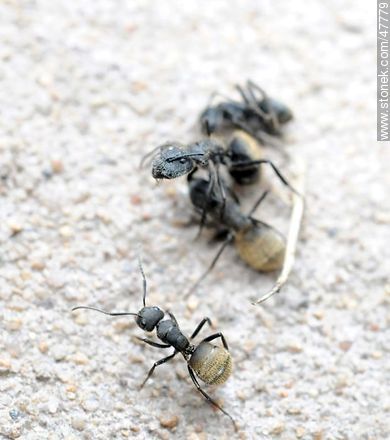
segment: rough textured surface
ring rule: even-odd
[[[387,439],[390,404],[388,391],[389,363],[389,289],[386,284],[389,267],[389,225],[388,146],[375,142],[375,8],[364,1],[167,1],[6,1],[0,4],[0,111],[1,231],[0,438],[47,439],[221,439],[226,438]],[[213,89],[232,94],[232,84],[251,78],[294,108],[296,119],[288,128],[287,151],[306,157],[309,164],[307,207],[297,263],[288,286],[280,295],[257,309],[248,303],[271,287],[274,275],[259,275],[242,264],[231,246],[216,269],[193,296],[183,301],[184,292],[208,264],[216,249],[205,236],[195,242],[196,226],[187,224],[191,214],[184,180],[155,184],[147,170],[138,170],[140,156],[168,138],[188,141],[197,137],[196,117]],[[133,339],[142,333],[129,318],[111,318],[91,312],[70,313],[71,307],[84,303],[108,309],[137,311],[141,304],[141,281],[136,262],[137,244],[141,243],[150,292],[148,301],[173,311],[188,334],[205,315],[211,317],[228,340],[234,360],[234,375],[224,386],[210,391],[238,421],[242,431],[235,435],[228,418],[212,409],[192,387],[182,358],[160,368],[140,393],[138,387],[153,362],[166,354]],[[289,210],[273,196],[257,215],[286,231]],[[282,163],[281,155],[270,149],[269,156]]]

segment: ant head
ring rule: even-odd
[[[293,114],[289,107],[287,107],[284,103],[272,98],[268,97],[259,102],[259,105],[262,110],[268,114],[274,113],[279,123],[283,124],[289,121],[293,118]]]
[[[176,144],[172,143],[161,146],[160,151],[153,160],[152,165],[152,176],[156,179],[173,179],[189,173],[194,167],[192,159],[186,155],[186,151],[181,147]]]
[[[142,262],[140,256],[138,258],[139,268],[142,276],[143,284],[143,308],[137,313],[136,320],[137,325],[143,330],[148,332],[153,331],[157,323],[162,320],[164,316],[164,312],[158,307],[154,306],[146,307],[147,284],[146,277],[143,269]]]
[[[153,331],[158,322],[161,321],[164,316],[164,313],[159,307],[154,306],[150,307],[143,307],[138,313],[136,318],[136,322],[139,327],[143,330],[148,332]]]

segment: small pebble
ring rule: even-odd
[[[285,425],[281,422],[277,422],[279,423],[276,423],[272,429],[271,428],[270,434],[275,435],[280,435],[285,429]]]
[[[52,159],[50,164],[53,172],[54,173],[58,174],[63,172],[64,168],[62,161],[59,159]]]
[[[76,364],[77,365],[84,365],[88,364],[89,360],[87,356],[84,353],[78,352],[74,354],[67,357],[67,360]]]
[[[45,262],[40,260],[35,260],[31,262],[31,269],[38,271],[42,271],[45,267]]]
[[[130,427],[130,429],[131,431],[136,433],[140,432],[140,428],[141,427],[137,426],[134,425]]]
[[[236,391],[236,395],[241,401],[245,401],[247,398],[247,396],[245,392],[241,390],[237,390],[239,391]]]
[[[75,393],[77,390],[77,386],[73,384],[71,384],[66,387],[66,391],[70,393]]]
[[[72,228],[70,226],[64,225],[66,226],[62,226],[59,230],[59,232],[62,237],[67,239],[68,238],[72,237],[74,235],[73,232]]]
[[[199,305],[199,299],[196,297],[192,295],[191,295],[188,300],[186,305],[188,310],[192,312],[196,310]]]
[[[85,416],[81,415],[77,415],[73,417],[71,421],[72,425],[73,428],[79,431],[83,431],[85,429],[86,425],[86,420]]]
[[[164,416],[159,418],[160,424],[163,427],[168,429],[172,429],[176,427],[178,424],[179,420],[178,416],[174,415],[174,416],[168,418]]]
[[[339,343],[339,347],[342,351],[346,352],[349,351],[350,347],[351,349],[352,343],[351,341],[342,341]]]
[[[11,235],[14,236],[18,234],[24,229],[23,226],[21,222],[17,220],[11,220],[8,224],[8,226],[11,232]]]
[[[323,439],[323,435],[322,431],[316,431],[318,432],[314,432],[313,435],[313,440],[321,440]]]
[[[288,408],[287,411],[288,414],[293,415],[297,415],[301,414],[301,409],[297,408]]]
[[[99,401],[95,399],[88,399],[82,402],[82,407],[88,412],[95,412],[99,407]]]
[[[206,440],[207,438],[207,434],[204,432],[192,432],[188,434],[186,438],[188,440]]]
[[[287,348],[289,352],[294,354],[301,353],[303,349],[302,345],[301,345],[298,343],[290,343]]]
[[[374,359],[381,359],[383,357],[383,353],[380,351],[375,351],[371,353],[371,357]]]
[[[59,402],[57,399],[53,398],[51,398],[47,403],[47,409],[50,414],[55,414],[57,411],[59,406]]]
[[[44,354],[47,353],[48,349],[48,345],[46,341],[40,341],[38,345],[38,348],[40,352]]]
[[[21,329],[22,325],[22,320],[17,318],[13,318],[15,319],[12,319],[5,321],[5,326],[8,330],[13,331],[17,331]]]
[[[63,345],[55,345],[50,349],[50,353],[51,357],[55,359],[56,361],[60,361],[66,358],[67,354],[67,348]]]
[[[139,195],[135,194],[130,196],[130,200],[133,205],[140,205],[142,203],[142,199]]]

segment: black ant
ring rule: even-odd
[[[267,272],[282,269],[273,287],[252,304],[256,305],[262,303],[281,290],[287,281],[295,260],[295,254],[304,208],[304,187],[305,163],[301,160],[296,160],[294,164],[297,168],[296,181],[300,192],[293,195],[291,215],[288,235],[286,241],[281,233],[271,226],[252,217],[252,215],[268,194],[268,190],[264,192],[254,205],[248,214],[244,214],[241,210],[237,198],[231,190],[227,187],[225,191],[229,198],[223,203],[219,193],[215,191],[208,195],[209,182],[202,178],[196,178],[192,175],[188,176],[190,198],[194,208],[209,215],[216,226],[223,228],[219,230],[225,234],[225,240],[209,267],[193,286],[187,294],[191,293],[210,272],[214,267],[225,248],[233,239],[238,253],[242,260],[255,269],[262,272]]]
[[[252,81],[248,80],[245,88],[235,85],[243,101],[236,101],[225,97],[217,93],[212,94],[208,105],[200,115],[200,122],[202,131],[208,135],[210,135],[223,129],[232,127],[239,128],[261,141],[266,143],[267,139],[261,134],[264,132],[273,135],[281,135],[281,126],[291,120],[293,117],[291,110],[284,104],[277,100],[268,96],[265,91]],[[212,102],[216,96],[221,96],[225,100],[216,105],[212,105]]]
[[[225,240],[209,267],[191,289],[191,293],[214,267],[227,245],[234,240],[235,247],[241,259],[254,269],[263,272],[270,272],[280,269],[283,265],[286,248],[286,243],[282,234],[270,225],[252,217],[253,213],[265,198],[269,191],[264,192],[247,215],[243,213],[236,198],[229,189],[225,188],[227,196],[224,207],[219,193],[215,191],[208,195],[209,182],[205,179],[192,176],[188,177],[190,198],[194,208],[207,214],[218,227],[222,227],[222,232],[225,232]]]
[[[241,172],[254,169],[254,167],[262,164],[266,164],[270,165],[274,172],[284,185],[294,192],[296,192],[272,161],[268,159],[252,159],[252,154],[248,150],[243,151],[241,146],[235,146],[235,140],[230,141],[227,150],[219,143],[212,139],[208,138],[186,145],[175,142],[168,142],[162,145],[157,148],[158,152],[153,159],[152,164],[152,176],[156,179],[173,179],[194,172],[199,168],[208,169],[211,189],[217,181],[222,194],[223,192],[219,174],[219,169],[221,165],[226,165],[230,173]]]
[[[136,323],[143,331],[150,332],[156,330],[157,337],[164,343],[162,344],[146,338],[137,338],[154,347],[164,349],[172,347],[175,351],[170,355],[154,363],[140,387],[141,389],[152,375],[156,367],[170,361],[180,352],[186,361],[189,374],[197,390],[212,404],[230,418],[236,428],[235,422],[231,415],[227,412],[202,389],[198,381],[197,377],[207,384],[212,385],[222,384],[230,377],[232,370],[232,359],[228,349],[228,345],[222,333],[218,332],[205,338],[198,344],[194,345],[190,341],[195,338],[206,323],[212,326],[210,319],[205,317],[198,325],[190,337],[186,337],[181,330],[175,317],[171,312],[165,312],[157,306],[146,306],[147,283],[140,259],[139,266],[143,281],[143,307],[138,313],[126,312],[108,312],[93,307],[83,306],[74,307],[72,311],[83,309],[93,310],[111,316],[135,316]],[[214,345],[209,342],[218,338],[222,340],[223,347]],[[165,314],[169,315],[169,319],[164,319]]]

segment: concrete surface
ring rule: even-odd
[[[389,288],[386,284],[389,267],[389,146],[375,142],[375,5],[364,1],[173,1],[8,1],[0,4],[1,279],[0,296],[0,437],[27,439],[225,439],[389,439]],[[287,131],[286,149],[308,160],[307,209],[295,270],[285,291],[257,309],[248,303],[270,288],[276,275],[259,275],[240,262],[233,248],[228,250],[213,273],[192,297],[184,300],[182,296],[214,255],[216,247],[208,243],[209,233],[197,242],[184,180],[155,184],[147,169],[137,169],[142,154],[168,139],[188,141],[197,137],[196,117],[213,89],[232,94],[233,85],[250,77],[293,108],[296,118]],[[148,302],[173,311],[188,334],[203,316],[209,316],[227,337],[235,364],[234,373],[226,385],[210,391],[236,419],[241,428],[236,435],[227,417],[211,408],[191,385],[182,358],[158,369],[154,377],[141,392],[137,389],[153,362],[165,354],[133,339],[143,335],[130,318],[111,318],[91,312],[70,313],[74,305],[87,304],[118,311],[137,311],[141,305],[141,281],[136,261],[138,243],[142,245],[150,292]],[[275,196],[257,214],[286,231],[289,211]],[[282,164],[281,155],[269,149],[269,157]]]

